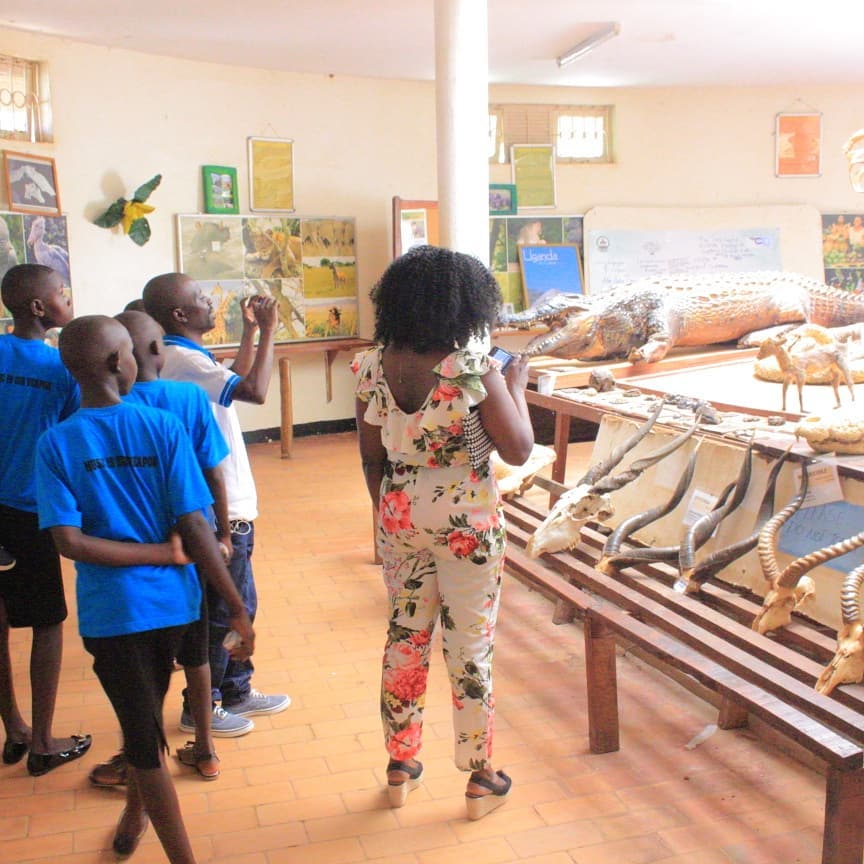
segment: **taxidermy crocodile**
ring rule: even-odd
[[[740,339],[748,334],[778,325],[794,325],[809,322],[832,328],[864,321],[864,298],[799,274],[776,271],[760,271],[739,274],[685,275],[639,280],[598,295],[548,292],[525,312],[501,316],[499,325],[525,329],[542,323],[550,329],[531,340],[523,351],[530,356],[544,354],[583,360],[628,358],[633,362],[653,362],[661,359],[675,346],[700,346]]]

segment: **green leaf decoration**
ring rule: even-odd
[[[151,236],[151,230],[147,218],[138,218],[131,223],[128,235],[130,239],[138,245],[142,246],[147,243]]]
[[[162,174],[158,174],[137,188],[133,196],[133,200],[143,202],[147,200],[152,192],[161,184]]]
[[[125,198],[118,198],[108,209],[103,215],[94,220],[94,224],[100,227],[111,228],[120,223],[123,217],[124,207],[127,202]]]

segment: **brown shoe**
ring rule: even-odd
[[[182,747],[177,749],[176,754],[179,761],[186,766],[193,767],[202,778],[209,781],[216,780],[221,774],[219,757],[214,753],[199,754],[195,751],[195,742],[188,742]]]
[[[89,781],[96,787],[110,788],[127,785],[128,764],[125,754],[121,752],[112,757],[106,762],[96,764],[89,774]]]

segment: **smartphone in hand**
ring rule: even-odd
[[[495,346],[490,350],[490,356],[498,360],[501,364],[501,371],[504,372],[516,356],[502,348]]]

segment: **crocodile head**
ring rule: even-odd
[[[597,314],[586,311],[571,310],[566,313],[562,312],[554,316],[548,316],[541,321],[549,327],[549,331],[533,338],[525,347],[524,353],[530,356],[545,354],[554,354],[559,347],[566,346],[566,356],[582,359],[605,358],[607,350]]]
[[[571,548],[579,542],[581,526],[589,520],[601,522],[614,515],[614,508],[607,494],[598,493],[592,486],[583,484],[567,491],[558,500],[546,518],[530,538],[526,546],[527,553],[532,557],[537,557],[545,552],[556,552]]]

